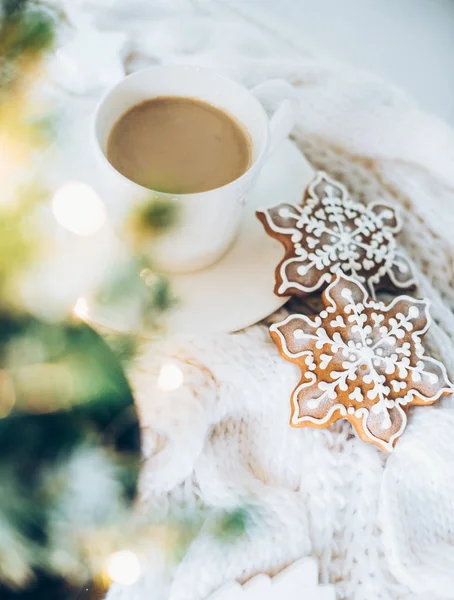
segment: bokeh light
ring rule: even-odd
[[[104,204],[94,189],[86,183],[74,181],[63,184],[55,193],[52,202],[52,207],[55,218],[60,225],[73,233],[83,236],[90,235],[100,230],[106,221],[106,210]]]
[[[161,367],[157,383],[158,388],[162,391],[172,391],[178,389],[182,385],[184,378],[183,373],[177,365],[173,363],[166,363]]]
[[[140,277],[148,287],[150,287],[158,281],[159,279],[156,273],[154,273],[151,269],[147,268],[143,268],[140,273]]]
[[[73,313],[77,316],[82,319],[84,319],[88,318],[89,313],[89,309],[87,300],[83,297],[79,297],[81,298],[78,298],[75,304],[73,309]]]
[[[109,556],[106,563],[106,570],[107,574],[112,581],[124,585],[132,585],[141,577],[141,564],[136,554],[129,550],[124,550],[115,553]]]

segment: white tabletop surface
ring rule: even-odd
[[[321,54],[346,61],[356,66],[367,69],[400,86],[413,96],[424,110],[434,113],[454,126],[454,0],[226,0],[229,4],[261,10],[300,36],[308,36],[318,47]]]

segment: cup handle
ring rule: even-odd
[[[269,120],[270,142],[268,154],[272,152],[279,142],[288,137],[296,122],[300,106],[296,91],[287,81],[280,79],[271,79],[255,86],[251,91],[266,109],[273,107]]]

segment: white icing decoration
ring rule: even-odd
[[[341,291],[341,296],[346,299],[348,300],[351,299],[352,295],[352,291],[346,288]]]
[[[301,255],[295,246],[295,255],[281,262],[279,273],[282,283],[278,292],[283,293],[292,288],[309,294],[332,280],[332,276],[340,269],[353,277],[358,281],[367,285],[371,295],[375,296],[375,286],[387,275],[395,287],[403,289],[415,284],[408,261],[398,252],[394,234],[401,230],[401,224],[392,207],[381,201],[373,202],[367,206],[352,199],[344,185],[332,179],[324,172],[318,172],[308,188],[308,197],[303,205],[291,205],[291,210],[287,207],[278,210],[279,216],[293,222],[283,227],[273,221],[273,208],[258,211],[265,216],[269,228],[276,233],[290,236],[291,240],[298,231],[306,242],[308,252]],[[312,274],[310,281],[315,282],[311,285],[303,283],[308,273]],[[304,268],[289,269],[294,263],[304,263]],[[289,276],[289,272],[296,273],[302,280]]]
[[[411,306],[409,309],[408,313],[410,318],[417,318],[419,315],[419,311],[416,306]]]
[[[359,387],[356,387],[349,395],[349,399],[360,402],[362,402],[364,399],[363,395]]]
[[[426,300],[416,300],[408,296],[397,297],[387,306],[370,298],[362,284],[339,272],[325,291],[327,306],[314,320],[304,315],[290,315],[283,322],[272,325],[271,330],[278,334],[283,354],[290,359],[305,355],[305,363],[311,365],[302,383],[297,387],[292,396],[292,424],[299,425],[306,422],[321,425],[328,422],[337,410],[341,417],[351,413],[362,420],[365,435],[384,449],[391,450],[396,439],[402,433],[406,420],[405,414],[400,407],[411,403],[416,399],[431,403],[445,393],[454,391],[448,379],[444,365],[435,359],[425,356],[420,337],[428,330],[431,321]],[[349,390],[349,382],[359,380],[368,386],[366,393],[368,400],[374,402],[371,409],[363,407],[347,411],[346,407],[337,401],[338,394]],[[367,427],[370,410],[381,419],[381,427],[384,433],[392,427],[391,409],[402,419],[402,426],[385,440],[375,437]],[[309,410],[326,409],[326,414],[320,417],[305,415],[300,416],[299,394],[306,388],[316,386],[320,392],[318,396],[305,401]],[[305,322],[304,329],[298,328],[293,331],[294,337],[305,341],[304,350],[298,354],[289,350],[285,333],[287,324],[294,320]],[[336,355],[336,370],[329,372],[331,379],[318,381],[314,368],[325,369]],[[326,318],[330,312],[343,311],[344,317],[338,315],[329,324],[336,323],[336,331],[327,331],[321,318]],[[412,385],[422,382],[434,386],[433,395],[429,397]],[[364,402],[364,397],[360,387],[354,387],[348,397],[351,401]],[[344,298],[339,306],[332,296],[336,286],[341,286],[333,296]],[[318,367],[311,346],[323,351],[317,357]],[[346,330],[342,337],[338,330]],[[340,361],[340,355],[349,360]],[[350,337],[350,332],[355,335],[354,341]],[[405,340],[410,335],[411,343]],[[383,324],[377,329],[376,323]],[[400,310],[395,312],[396,304]]]
[[[337,315],[336,319],[332,320],[330,323],[331,327],[345,327],[345,323],[342,316],[341,315]]]
[[[321,362],[320,363],[320,368],[322,369],[326,369],[326,368],[331,361],[333,357],[329,355],[323,354],[321,354],[320,357]]]

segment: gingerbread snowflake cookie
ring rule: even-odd
[[[323,172],[319,172],[308,187],[301,205],[282,204],[256,213],[269,235],[280,241],[285,246],[285,257],[277,266],[275,293],[280,296],[295,295],[304,296],[323,288],[332,280],[335,273],[340,269],[365,285],[373,297],[377,288],[407,289],[415,284],[411,268],[407,260],[397,249],[395,234],[402,228],[395,210],[385,202],[376,201],[367,206],[352,199],[347,190],[342,184],[333,180]]]
[[[284,358],[297,364],[302,369],[302,378],[291,397],[291,425],[295,427],[309,426],[323,428],[342,418],[348,419],[362,439],[375,444],[384,450],[390,451],[406,427],[408,406],[413,405],[428,405],[454,390],[442,363],[425,355],[422,339],[431,324],[427,301],[413,299],[408,296],[399,296],[387,305],[372,299],[362,284],[338,271],[334,280],[323,293],[324,310],[317,316],[290,315],[285,320],[270,327],[270,333]]]

